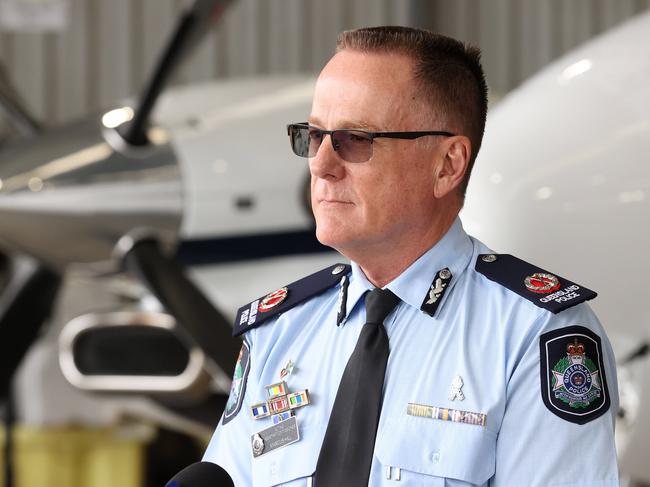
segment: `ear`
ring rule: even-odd
[[[439,199],[444,197],[456,189],[461,183],[468,167],[472,152],[471,143],[468,137],[459,135],[448,138],[440,145],[439,159],[439,163],[436,168],[436,172],[434,184],[434,196]]]

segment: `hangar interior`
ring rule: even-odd
[[[332,53],[333,40],[338,32],[360,26],[397,24],[420,26],[481,46],[487,77],[494,92],[503,95],[547,64],[572,48],[648,8],[647,0],[578,0],[569,2],[558,0],[425,1],[365,0],[319,2],[315,0],[240,0],[230,7],[219,27],[212,30],[175,75],[173,84],[197,83],[205,80],[258,75],[297,73],[316,73]],[[26,25],[18,29],[6,24],[0,33],[0,60],[10,79],[34,117],[49,124],[66,122],[108,107],[140,91],[176,19],[183,2],[178,0],[69,0],[49,3],[62,5],[65,10],[64,26],[44,27]]]
[[[648,90],[637,92],[650,72],[649,62],[620,50],[620,45],[650,46],[649,0],[233,0],[197,42],[179,51],[160,86],[151,83],[186,8],[195,2],[171,0],[0,0],[0,349],[3,360],[3,476],[0,487],[162,486],[176,471],[199,458],[224,407],[238,345],[204,345],[207,339],[221,343],[239,306],[340,258],[313,240],[313,222],[308,206],[308,171],[294,162],[283,133],[286,123],[307,117],[315,77],[333,52],[336,35],[343,30],[372,25],[409,25],[428,29],[480,46],[497,125],[508,114],[506,100],[535,99],[524,118],[565,122],[577,138],[593,141],[554,162],[586,171],[589,188],[610,185],[609,173],[584,165],[601,157],[599,144],[611,143],[606,150],[649,140]],[[621,409],[618,428],[622,486],[650,486],[650,469],[644,453],[650,441],[650,358],[650,314],[641,304],[649,288],[639,275],[650,269],[642,251],[650,242],[648,157],[628,148],[620,152],[633,183],[616,185],[615,207],[590,192],[584,211],[575,201],[563,201],[564,219],[586,215],[594,236],[609,267],[599,267],[575,250],[559,259],[560,246],[546,252],[512,236],[518,250],[550,267],[565,266],[596,289],[604,296],[596,309],[612,339],[618,360]],[[613,129],[617,138],[603,140],[563,98],[567,110],[544,111],[544,81],[578,78],[585,72],[616,92],[611,98],[593,99],[603,118],[621,96],[613,121],[629,117],[634,123]],[[161,87],[160,103],[152,103],[152,125],[141,130],[151,147],[125,147],[115,140],[118,125],[134,121],[134,109]],[[513,187],[532,187],[534,205],[551,201],[559,192],[553,184],[533,183],[520,173]],[[508,231],[542,229],[548,238],[557,236],[552,223],[511,216]],[[590,44],[601,57],[620,62],[599,79],[599,65],[584,53]],[[478,173],[476,186],[497,187],[506,172]],[[626,241],[621,253],[601,227],[603,216]],[[481,214],[468,199],[467,223],[501,207],[487,205]],[[632,282],[625,297],[605,294],[615,282]],[[157,237],[161,246],[139,243],[144,234]],[[494,144],[486,146],[486,159],[500,156]],[[627,310],[621,324],[616,322],[618,302]],[[263,134],[253,141],[242,135],[245,130]],[[542,178],[563,178],[560,170]],[[200,322],[216,323],[207,332]],[[616,28],[629,29],[616,38]]]

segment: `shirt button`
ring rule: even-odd
[[[432,462],[437,463],[439,462],[440,458],[440,451],[438,450],[436,450],[432,453],[431,458]]]

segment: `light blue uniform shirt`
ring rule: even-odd
[[[369,485],[378,487],[561,486],[619,486],[613,433],[618,401],[614,356],[602,327],[588,305],[581,304],[556,314],[541,308],[474,270],[478,255],[491,252],[484,245],[466,234],[458,218],[444,237],[387,286],[402,300],[385,322],[390,345],[381,412]],[[251,361],[243,405],[237,416],[225,425],[219,424],[203,459],[219,464],[231,474],[237,486],[308,486],[311,482],[339,383],[366,317],[362,295],[373,287],[353,262],[346,303],[347,319],[337,327],[339,286],[335,286],[246,333],[245,340],[250,346]],[[541,399],[539,335],[570,325],[582,325],[601,337],[611,404],[608,412],[581,426],[551,414]],[[264,386],[280,381],[280,370],[291,360],[296,366],[286,381],[290,391],[309,390],[311,405],[296,410],[301,440],[253,459],[250,436],[272,424],[270,418],[253,420],[249,407],[266,399]],[[408,403],[486,414],[485,426],[407,415]],[[447,266],[453,276],[433,318],[419,310],[437,272]],[[449,399],[453,380],[460,375],[464,400]]]

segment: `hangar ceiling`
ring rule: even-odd
[[[650,7],[650,0],[330,0],[239,0],[229,10],[224,21],[185,65],[176,78],[175,83],[188,83],[218,78],[286,72],[316,72],[331,53],[337,31],[364,25],[397,24],[422,26],[480,45],[484,54],[484,63],[491,89],[499,95],[506,92],[549,62],[587,39]],[[0,60],[27,105],[38,119],[51,124],[61,123],[113,105],[119,100],[138,92],[173,24],[182,0],[69,0],[69,18],[66,30],[58,32],[34,32],[0,31]]]

